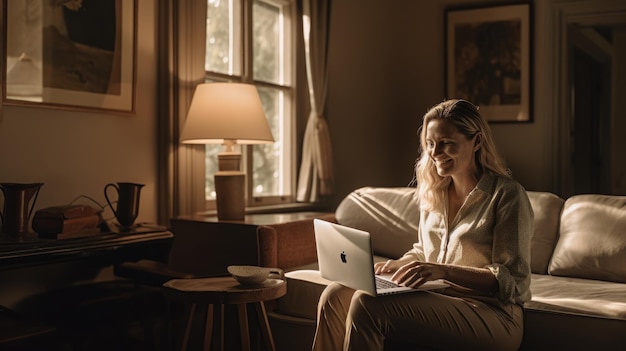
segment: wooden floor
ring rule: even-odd
[[[31,299],[25,302],[28,307],[25,311],[28,320],[47,331],[38,335],[4,344],[0,341],[0,350],[15,351],[28,351],[35,350],[58,351],[160,351],[177,350],[183,328],[184,306],[167,301],[159,286],[153,287],[126,282],[96,283],[52,292]],[[225,349],[232,351],[240,350],[238,328],[235,306],[225,306]],[[188,350],[192,351],[201,350],[204,331],[205,309],[200,307],[195,317]],[[251,333],[252,350],[258,350],[260,346],[260,334],[252,328]],[[50,333],[46,327],[53,328]],[[255,321],[252,314],[249,319]],[[251,314],[257,312],[249,310]]]
[[[107,350],[136,351],[148,350],[152,351],[167,350],[168,322],[167,302],[159,287],[144,286],[128,282],[106,282],[68,288],[33,297],[22,303],[19,314],[35,324],[51,326],[55,332],[16,341],[5,348],[10,350],[93,351]]]

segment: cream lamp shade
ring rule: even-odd
[[[208,83],[197,85],[180,139],[184,143],[206,144],[217,143],[222,143],[226,140],[232,140],[239,144],[253,144],[272,143],[274,140],[258,94],[255,86],[249,84],[231,83]]]
[[[219,143],[224,144],[224,150],[218,154],[218,164],[219,169],[215,174],[215,185],[218,220],[245,220],[245,174],[241,169],[241,153],[235,148],[235,144],[258,144],[275,142],[265,115],[261,101],[254,85],[235,83],[208,83],[197,85],[180,138],[182,143],[195,144],[208,144]]]

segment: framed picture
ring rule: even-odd
[[[39,1],[3,0],[3,45],[4,49],[2,74],[3,78],[2,100],[4,105],[22,105],[90,110],[96,109],[123,112],[135,112],[136,0],[53,0]]]
[[[515,3],[499,6],[489,6],[469,8],[451,8],[445,10],[446,60],[446,98],[456,98],[465,99],[478,106],[482,115],[490,122],[532,122],[531,109],[532,104],[531,91],[531,47],[531,3]]]

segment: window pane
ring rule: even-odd
[[[239,62],[236,51],[239,40],[239,31],[235,25],[238,21],[237,14],[237,5],[233,3],[233,0],[208,0],[207,7],[207,20],[206,24],[207,28],[206,43],[205,70],[210,71],[227,74],[239,74]]]
[[[206,82],[215,80],[222,81],[247,82],[256,85],[276,143],[241,147],[244,169],[249,184],[247,188],[248,206],[273,204],[291,200],[291,193],[293,170],[291,110],[293,110],[291,92],[291,63],[292,57],[290,41],[290,17],[293,9],[290,2],[267,0],[207,0],[207,34],[205,62]],[[208,209],[215,207],[215,194],[214,175],[218,168],[217,154],[222,150],[222,145],[206,145],[205,171],[206,169],[205,194]],[[250,16],[242,17],[243,9],[251,7]],[[244,69],[250,68],[251,76],[243,75]]]
[[[282,195],[280,167],[281,155],[283,147],[281,120],[283,95],[279,90],[268,88],[257,88],[275,141],[273,144],[263,144],[253,146],[253,196],[271,196]]]
[[[253,6],[253,73],[254,79],[280,84],[281,82],[280,70],[281,66],[281,58],[280,53],[282,48],[280,31],[281,25],[281,8],[263,1],[254,1]]]

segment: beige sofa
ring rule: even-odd
[[[532,300],[525,307],[525,329],[522,350],[623,350],[626,346],[626,196],[584,195],[573,196],[565,201],[553,194],[544,192],[528,192],[535,214],[535,228],[532,240]],[[321,292],[329,282],[321,278],[317,269],[312,221],[308,220],[284,225],[261,227],[257,231],[262,265],[284,268],[287,272],[288,294],[268,307],[270,322],[278,350],[310,350],[315,327],[316,306]],[[398,257],[408,250],[416,239],[417,225],[419,217],[418,204],[414,201],[412,188],[382,188],[366,187],[355,190],[340,203],[334,214],[325,219],[371,232],[374,252],[379,260]],[[409,345],[397,345],[391,339],[385,349],[411,349]]]

